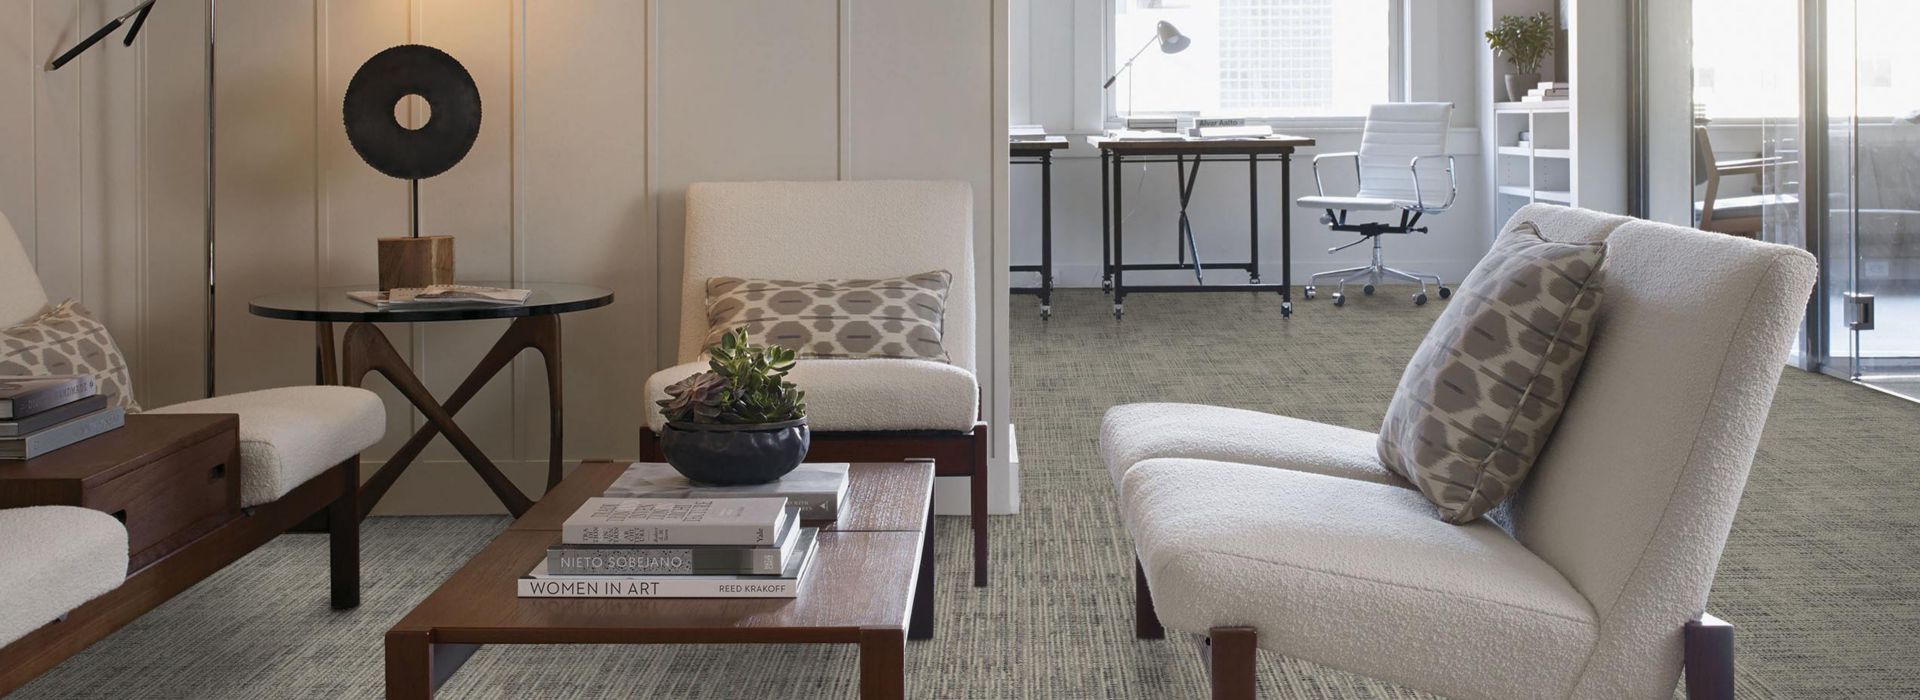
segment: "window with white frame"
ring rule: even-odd
[[[1111,115],[1183,113],[1257,118],[1362,116],[1373,103],[1389,101],[1392,79],[1392,0],[1111,0],[1110,67],[1116,71],[1153,39],[1158,21],[1170,22],[1193,41],[1183,52],[1168,55],[1152,44],[1113,86],[1108,110]]]

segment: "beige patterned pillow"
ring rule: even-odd
[[[794,349],[800,357],[827,358],[898,358],[949,361],[942,340],[946,298],[953,278],[950,272],[941,270],[892,279],[799,281],[713,277],[707,281],[708,330],[703,347],[712,348],[733,329],[745,326],[752,341]]]
[[[1387,468],[1406,478],[1440,508],[1443,521],[1462,525],[1484,515],[1518,489],[1554,430],[1586,353],[1601,295],[1605,243],[1577,244],[1546,241],[1532,222],[1522,222],[1497,240],[1488,256],[1471,272],[1419,347],[1401,380],[1382,426],[1378,453]]]
[[[111,405],[123,407],[131,412],[138,411],[126,361],[104,325],[98,321],[76,300],[68,300],[41,315],[0,331],[0,376],[43,376],[85,374],[94,376],[98,390],[101,394],[112,393],[115,397]]]

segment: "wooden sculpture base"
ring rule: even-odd
[[[454,240],[452,236],[378,238],[378,282],[380,292],[398,288],[415,288],[433,285],[454,283]]]

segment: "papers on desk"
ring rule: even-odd
[[[1260,125],[1204,126],[1193,128],[1193,136],[1202,139],[1236,139],[1265,138],[1274,135],[1271,125]]]
[[[1046,141],[1049,137],[1042,125],[1011,125],[1009,129],[1009,140],[1015,142]]]
[[[402,288],[384,292],[368,290],[347,292],[350,298],[378,309],[403,308],[429,308],[443,306],[470,305],[513,306],[524,304],[531,295],[531,290],[465,285],[434,285],[422,288]]]
[[[1172,131],[1134,130],[1126,129],[1119,129],[1110,132],[1109,138],[1121,141],[1180,141],[1186,138],[1180,134]]]

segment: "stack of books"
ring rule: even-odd
[[[124,408],[109,406],[111,396],[98,394],[95,379],[90,374],[41,377],[0,377],[0,459],[31,459],[124,426]]]
[[[1047,140],[1048,135],[1042,125],[1011,125],[1009,129],[1009,140],[1015,142],[1034,142]]]
[[[818,529],[802,527],[800,513],[785,497],[709,499],[611,498],[591,498],[564,522],[560,543],[549,547],[545,560],[518,581],[518,596],[533,598],[794,598],[803,584],[817,548]]]
[[[1521,98],[1523,102],[1538,102],[1567,100],[1570,94],[1569,84],[1565,82],[1542,81]]]
[[[766,484],[735,486],[715,486],[693,483],[666,463],[637,462],[630,465],[602,495],[611,498],[692,498],[697,499],[786,497],[790,506],[798,507],[804,521],[837,521],[848,490],[850,464],[844,463],[806,463],[776,481]]]

